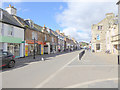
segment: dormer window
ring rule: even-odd
[[[34,28],[34,24],[33,21],[28,19],[29,20],[25,20],[28,25],[32,28]]]

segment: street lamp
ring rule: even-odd
[[[34,52],[33,59],[35,59],[35,36],[34,38],[34,49],[33,54]]]

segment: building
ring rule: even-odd
[[[58,46],[57,48],[58,44],[58,38],[56,34],[54,33],[56,32],[50,29],[51,36],[52,44],[52,51],[53,53],[57,53],[58,51]]]
[[[60,52],[64,51],[64,43],[65,45],[64,37],[60,32],[60,30],[57,30],[55,31],[58,38],[58,51],[62,51]]]
[[[44,44],[44,52],[45,54],[56,53],[57,51],[57,46],[58,40],[57,36],[54,35],[54,31],[51,29],[47,27],[45,27],[45,24],[42,30],[42,31],[45,35],[43,36],[45,36],[44,41],[46,44],[45,46]]]
[[[1,14],[0,19],[1,17],[0,22],[0,48],[4,50],[4,51],[8,51],[14,54],[16,58],[20,57],[24,57],[24,29],[17,21],[12,15],[16,15],[16,8],[12,7],[14,6],[8,5],[10,6],[6,8],[6,11],[2,9],[0,9],[0,16]]]
[[[97,24],[93,24],[92,27],[92,38],[91,42],[92,46],[91,44],[91,49],[95,51],[96,52],[105,52],[103,53],[107,52],[117,54],[117,50],[116,45],[118,42],[118,38],[115,39],[116,35],[118,36],[118,23],[117,23],[118,21],[117,16],[116,16],[112,13],[107,13],[105,18]]]
[[[118,35],[117,35],[113,38],[117,37],[118,44],[117,45],[118,54],[120,55],[120,0],[117,2],[118,8]]]

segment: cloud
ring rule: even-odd
[[[67,34],[69,33],[73,38],[74,36],[76,40],[81,41],[90,41],[91,37],[91,25],[94,24],[98,23],[100,21],[105,18],[105,14],[107,13],[111,13],[112,12],[117,14],[117,6],[115,2],[114,3],[112,2],[98,2],[100,3],[96,2],[91,3],[89,2],[90,3],[80,2],[67,2],[68,7],[65,9],[64,9],[62,13],[58,13],[56,16],[56,20],[59,25],[63,28],[63,33],[64,31],[66,35]]]

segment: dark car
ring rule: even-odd
[[[1,49],[0,54],[0,67],[7,66],[9,68],[11,68],[15,66],[15,56],[11,53],[6,51],[2,51]]]

